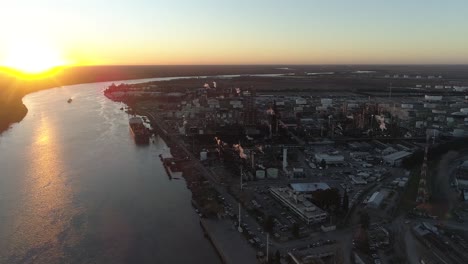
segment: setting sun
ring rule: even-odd
[[[40,74],[48,71],[55,67],[64,65],[65,61],[57,50],[48,45],[47,45],[33,41],[26,41],[18,42],[8,48],[4,62],[2,64],[7,67],[25,74]]]

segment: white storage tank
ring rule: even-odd
[[[265,179],[265,170],[256,170],[256,179]]]
[[[468,135],[468,131],[467,131],[463,129],[454,129],[453,133],[452,133],[454,137],[467,137]]]
[[[277,179],[278,177],[278,169],[276,168],[268,168],[267,171],[267,177],[271,179]]]
[[[207,153],[208,155],[207,151],[201,151],[200,154],[200,160],[203,161],[207,159]]]

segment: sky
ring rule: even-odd
[[[28,47],[36,45],[52,47],[68,64],[85,65],[202,64],[468,64],[468,1],[464,0],[404,0],[289,0],[238,0],[234,1],[210,0],[78,0],[17,0],[2,2],[0,10],[0,66],[12,48],[26,42]]]

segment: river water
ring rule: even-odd
[[[203,235],[197,216],[191,206],[191,194],[183,180],[169,180],[157,155],[169,151],[163,140],[158,137],[155,143],[145,147],[135,145],[129,132],[127,115],[119,109],[121,105],[105,98],[101,93],[111,82],[68,86],[38,92],[26,96],[23,100],[29,111],[25,119],[0,136],[0,263],[220,263],[219,258],[210,243]],[[169,78],[156,78],[125,82],[130,83]],[[74,101],[69,104],[65,101],[71,97]]]

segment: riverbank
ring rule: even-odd
[[[20,98],[15,98],[8,102],[0,101],[0,134],[8,129],[12,125],[10,124],[16,123],[22,120],[26,115],[28,110]]]
[[[0,67],[0,134],[5,131],[13,124],[21,121],[27,115],[27,107],[23,104],[22,99],[25,95],[38,91],[66,85],[82,84],[98,82],[131,80],[148,78],[169,77],[194,76],[231,74],[251,74],[274,73],[284,72],[271,66],[246,66],[238,65],[228,66],[192,65],[194,66],[185,65],[179,66],[175,65],[167,66],[159,66],[91,66],[59,68],[53,70],[53,75],[41,78],[34,78],[28,79],[4,67]]]
[[[228,220],[221,220],[201,219],[200,223],[206,235],[216,249],[222,260],[225,264],[246,263],[244,264],[253,263],[251,264],[257,263],[255,250],[245,242],[245,240],[239,232],[232,226]]]

